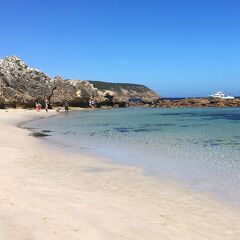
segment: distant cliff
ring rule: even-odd
[[[137,98],[141,98],[143,101],[150,102],[157,100],[159,97],[151,90],[147,87],[143,85],[126,83],[113,83],[107,82],[93,81],[89,81],[94,87],[98,89],[98,91],[106,95],[107,94],[113,95],[115,99],[116,99],[121,102],[126,102],[130,99]]]
[[[96,99],[99,105],[126,105],[131,98],[140,98],[144,101],[149,102],[157,100],[160,97],[151,90],[143,85],[123,83],[112,83],[96,81],[78,80],[65,80],[58,76],[54,78],[51,78],[39,70],[28,66],[19,58],[15,56],[11,56],[0,60],[0,105],[14,107],[18,106],[27,107],[33,107],[36,101],[42,101],[45,97],[49,99],[52,105],[60,105],[67,101],[74,106],[87,106],[88,100],[92,98]]]

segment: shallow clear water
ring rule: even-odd
[[[210,191],[234,203],[238,203],[240,198],[240,108],[210,108],[206,109],[120,109],[74,112],[53,118],[38,120],[26,124],[26,127],[34,128],[34,131],[42,131],[46,130],[51,131],[48,138],[49,142],[61,143],[63,146],[67,146],[85,152],[101,154],[121,163],[139,165],[143,166],[148,174],[156,176],[163,174],[177,178],[182,180],[189,184],[196,189],[203,191]]]

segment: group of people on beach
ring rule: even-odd
[[[97,104],[95,99],[91,98],[89,100],[89,107],[92,108],[96,108]]]
[[[69,103],[66,101],[64,104],[65,113],[66,112],[70,111],[69,110]],[[60,112],[61,108],[62,107],[59,107],[55,110],[58,112]]]
[[[39,111],[37,112],[41,111],[42,107],[41,103],[38,101],[37,101],[35,105],[36,109],[36,111]],[[47,98],[45,98],[44,101],[45,107],[45,111],[48,112],[49,104],[49,102]]]
[[[97,107],[97,103],[95,99],[91,98],[89,100],[89,107],[91,108],[95,108]],[[44,103],[45,107],[44,108],[47,113],[49,108],[50,103],[48,99],[46,98],[44,99]],[[42,105],[38,100],[35,105],[36,111],[38,112],[42,110]],[[64,106],[65,112],[68,112],[69,110],[69,103],[66,101],[65,100]],[[55,110],[59,112],[61,109],[61,107],[59,107]]]
[[[45,108],[44,108],[47,113],[49,108],[50,103],[48,99],[46,98],[45,97],[44,102]],[[36,111],[38,112],[42,110],[42,105],[38,100],[35,105]],[[64,104],[64,108],[67,113],[69,110],[69,103],[66,101]],[[55,110],[59,112],[61,109],[61,107],[59,107]]]

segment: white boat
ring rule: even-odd
[[[234,96],[228,95],[227,96],[224,92],[220,91],[212,95],[209,95],[209,97],[214,98],[229,99],[234,99]]]

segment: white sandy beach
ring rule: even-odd
[[[0,240],[50,240],[54,239],[108,240],[130,239],[139,240],[221,240],[235,240],[240,239],[240,211],[219,201],[209,194],[195,192],[185,188],[180,185],[165,179],[161,182],[156,181],[152,178],[144,176],[141,168],[111,164],[85,156],[81,156],[76,154],[57,150],[47,145],[45,141],[29,136],[29,131],[15,126],[19,123],[36,118],[51,116],[56,112],[38,113],[34,111],[14,110],[10,111],[0,110],[0,117],[0,190]]]

